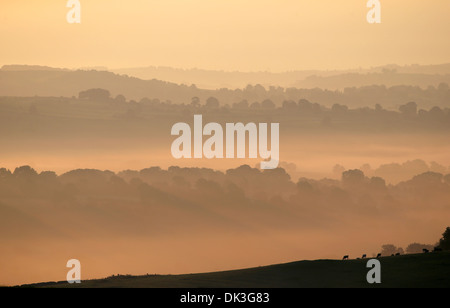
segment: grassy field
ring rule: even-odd
[[[119,276],[96,280],[85,281],[77,285],[70,285],[66,282],[52,282],[23,286],[29,287],[64,288],[68,287],[85,288],[306,288],[310,287],[343,288],[385,287],[389,288],[406,287],[416,288],[421,287],[450,287],[450,252],[380,258],[381,266],[382,284],[374,286],[367,283],[366,276],[370,269],[366,268],[367,260],[356,260],[344,261],[330,260],[302,261],[284,264],[255,268],[223,272],[181,275],[151,276]]]

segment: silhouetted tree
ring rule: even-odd
[[[290,101],[284,101],[282,104],[283,111],[284,110],[290,112],[296,111],[298,106],[296,102],[294,101],[288,100]]]
[[[199,97],[192,97],[191,102],[191,106],[195,108],[198,108],[200,105],[200,101]]]
[[[16,168],[13,174],[15,177],[22,178],[27,178],[37,176],[38,174],[34,169],[29,166],[24,166]]]
[[[346,168],[343,166],[338,164],[334,166],[332,171],[335,177],[342,177],[343,172],[345,172]]]
[[[433,250],[434,247],[431,245],[422,244],[418,243],[411,243],[406,249],[406,253],[411,254],[418,254],[423,252],[423,249],[426,249],[430,251]]]
[[[0,179],[6,179],[10,178],[10,177],[12,174],[10,170],[4,168],[0,168]]]
[[[267,99],[265,100],[261,103],[261,107],[264,109],[275,109],[276,106],[275,105],[272,101],[273,100]]]
[[[301,112],[305,112],[308,113],[313,111],[314,109],[314,104],[305,99],[300,99],[298,103],[298,107]]]
[[[406,116],[416,116],[417,114],[417,109],[418,107],[416,103],[414,102],[410,102],[406,104],[399,107],[399,111]]]
[[[348,111],[348,107],[344,105],[336,104],[335,103],[332,107],[332,112],[334,113],[341,114],[339,113],[344,113]]]
[[[343,172],[342,177],[342,181],[344,185],[352,185],[350,186],[362,184],[364,182],[365,176],[363,172],[360,170],[356,169],[354,170],[350,170]]]
[[[312,193],[313,191],[313,187],[307,180],[303,179],[300,179],[297,184],[297,188],[298,192],[303,193]]]
[[[438,247],[444,250],[450,250],[450,227],[447,227],[445,231],[442,236],[442,238],[439,243],[439,245]]]
[[[55,172],[51,171],[44,171],[39,174],[39,177],[41,180],[48,181],[56,180],[57,178],[57,174]]]
[[[422,189],[426,188],[429,189],[433,189],[441,187],[443,183],[442,181],[443,177],[443,175],[439,173],[431,172],[427,172],[418,175],[408,182],[417,187],[419,187]]]
[[[436,106],[435,105],[428,113],[428,114],[431,118],[431,120],[435,120],[440,121],[444,119],[445,115],[444,111],[440,108]]]
[[[252,109],[259,109],[261,108],[261,104],[259,102],[255,102],[251,104],[250,107]]]
[[[206,102],[206,105],[204,105],[208,108],[212,108],[211,109],[215,108],[219,108],[220,106],[220,104],[217,98],[213,97],[209,97]]]
[[[370,185],[373,189],[382,190],[386,189],[386,183],[384,179],[380,177],[372,177],[370,180]]]
[[[149,98],[145,97],[141,99],[139,103],[143,105],[152,105],[152,102]]]
[[[249,104],[247,100],[242,100],[242,101],[238,103],[234,103],[232,107],[235,109],[247,109],[249,108]]]
[[[79,93],[79,99],[93,100],[96,101],[106,101],[110,99],[110,93],[108,90],[100,89],[88,89],[90,90],[83,91]]]
[[[382,256],[390,256],[394,254],[394,255],[398,253],[403,254],[404,252],[405,251],[401,248],[396,247],[396,246],[391,244],[387,244],[382,246],[382,253],[381,251]]]
[[[126,99],[125,96],[119,94],[119,96],[118,94],[114,100],[115,102],[120,103],[126,103]]]

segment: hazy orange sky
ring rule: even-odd
[[[336,69],[367,67],[392,63],[403,64],[435,64],[449,62],[450,46],[449,34],[450,26],[450,0],[419,1],[399,0],[382,0],[382,24],[368,24],[366,20],[367,11],[366,0],[188,0],[80,0],[82,7],[82,24],[68,24],[66,20],[66,0],[0,0],[0,64],[34,64],[73,68],[91,66],[105,66],[112,68],[147,66],[161,66],[249,71],[253,70]]]

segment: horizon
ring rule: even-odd
[[[405,68],[428,67],[434,67],[450,65],[450,61],[447,62],[433,63],[424,64],[426,63],[412,63],[406,64],[388,63],[379,65],[362,67],[352,67],[336,69],[321,69],[317,68],[305,69],[295,69],[278,71],[270,70],[255,70],[251,71],[239,70],[212,69],[208,69],[200,67],[185,67],[187,68],[173,66],[159,65],[146,65],[130,67],[118,67],[114,68],[105,66],[96,66],[96,65],[84,67],[76,67],[54,66],[45,64],[13,63],[8,63],[0,64],[0,69],[4,69],[6,67],[33,67],[55,69],[74,71],[80,70],[85,71],[95,70],[99,71],[103,70],[120,75],[121,74],[116,72],[121,70],[144,69],[150,68],[159,69],[168,69],[180,71],[199,71],[223,73],[262,74],[266,73],[271,74],[282,74],[300,72],[334,72],[338,73],[341,72],[346,73],[350,72],[367,71],[392,67]]]

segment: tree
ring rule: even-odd
[[[386,189],[386,183],[384,179],[380,177],[372,177],[370,180],[370,186],[374,189],[378,190],[382,190]]]
[[[418,107],[416,103],[414,102],[410,102],[406,104],[399,107],[399,110],[403,115],[408,116],[416,116],[417,114],[417,109]]]
[[[145,97],[141,99],[139,103],[142,105],[146,105],[150,106],[152,103],[152,102],[149,98]]]
[[[25,178],[37,176],[38,174],[34,169],[29,166],[24,166],[16,168],[13,174],[16,177],[21,178]]]
[[[115,101],[115,102],[120,103],[126,103],[126,99],[125,96],[124,96],[120,94],[116,96]]]
[[[418,254],[423,252],[423,249],[428,249],[426,250],[432,251],[434,247],[431,245],[422,244],[418,243],[412,243],[406,248],[406,252],[409,254]]]
[[[252,109],[259,109],[261,108],[261,104],[259,102],[255,102],[251,104],[250,107]]]
[[[432,120],[440,120],[444,119],[445,115],[445,112],[440,108],[436,106],[431,109],[430,109],[429,113],[428,113]]]
[[[302,112],[309,112],[313,111],[314,107],[314,104],[305,99],[300,99],[298,103],[299,110]]]
[[[249,104],[247,100],[242,100],[242,101],[238,103],[234,103],[233,106],[234,109],[247,109],[249,108]]]
[[[339,113],[344,113],[348,111],[348,107],[344,105],[336,104],[335,103],[332,107],[332,112],[334,113],[341,114]]]
[[[403,254],[404,252],[402,248],[397,248],[395,245],[389,244],[382,246],[382,253],[381,251],[382,256],[390,256],[394,254],[394,255],[398,253]]]
[[[444,233],[443,232],[443,236],[439,243],[439,245],[438,247],[444,250],[450,250],[450,227],[447,227]]]
[[[89,100],[100,101],[108,101],[110,98],[110,93],[108,90],[100,89],[88,89],[90,90],[82,91],[79,94],[79,99]]]
[[[297,110],[298,105],[297,104],[295,101],[287,100],[282,102],[282,107],[285,111],[292,112],[296,110]]]
[[[334,166],[332,171],[334,176],[337,178],[340,177],[342,177],[343,172],[345,172],[345,170],[346,170],[344,166],[338,164]]]
[[[10,170],[4,168],[0,168],[0,179],[7,179],[12,175]]]
[[[350,186],[362,184],[363,183],[365,179],[365,175],[364,174],[361,170],[356,169],[354,170],[350,170],[343,172],[342,177],[342,181],[344,185],[350,185]]]
[[[198,97],[192,97],[191,102],[191,106],[195,108],[201,107],[200,106],[200,98]]]
[[[214,109],[215,108],[219,108],[220,106],[220,104],[217,98],[213,97],[209,97],[206,102],[206,105],[204,105],[208,108]]]
[[[275,105],[272,100],[268,99],[264,100],[261,104],[261,107],[264,109],[275,109],[276,106]]]

